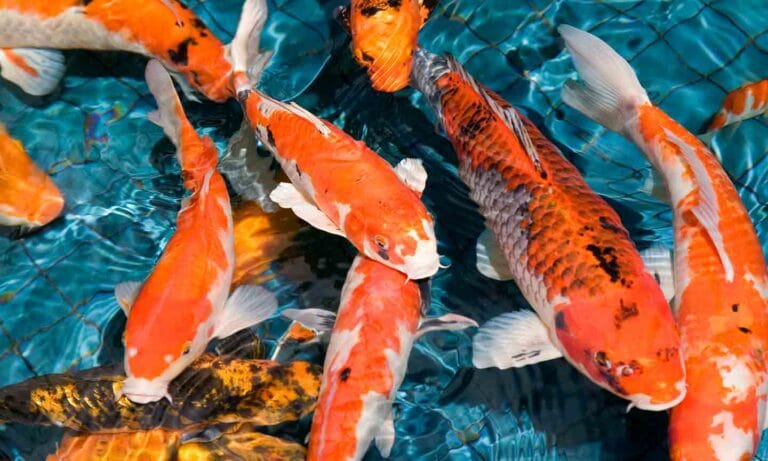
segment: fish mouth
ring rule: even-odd
[[[170,401],[172,401],[168,392],[168,384],[157,379],[153,380],[148,380],[144,378],[138,378],[128,377],[124,382],[120,392],[124,395],[132,402],[139,404],[144,404],[158,401],[166,397]]]
[[[676,406],[682,402],[686,395],[686,386],[684,381],[676,383],[675,388],[680,390],[679,395],[670,401],[662,403],[652,403],[652,400],[650,396],[643,394],[635,394],[629,397],[630,403],[627,409],[628,412],[631,408],[636,408],[647,411],[662,411],[667,410]]]

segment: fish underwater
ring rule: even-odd
[[[707,129],[708,133],[718,130],[728,125],[765,114],[768,110],[768,78],[757,82],[745,85],[729,93],[724,100],[721,108],[711,121]]]
[[[28,155],[20,142],[9,135],[4,126],[0,124],[0,225],[7,226],[21,226],[25,228],[36,228],[49,223],[59,216],[64,208],[65,202],[61,192],[51,178],[36,165]]]
[[[674,305],[682,336],[682,348],[687,374],[688,396],[671,411],[669,435],[671,457],[675,460],[736,460],[751,459],[765,423],[766,385],[767,372],[765,351],[768,346],[768,273],[762,249],[749,215],[729,177],[712,153],[698,139],[651,102],[629,64],[605,42],[590,33],[568,26],[559,28],[582,81],[568,83],[563,91],[563,101],[588,117],[634,142],[664,178],[671,199],[674,233]]]
[[[382,455],[388,457],[393,445],[395,434],[392,410],[392,403],[405,375],[409,356],[415,340],[428,331],[441,330],[458,330],[477,325],[473,320],[454,314],[433,318],[422,318],[426,300],[422,296],[420,284],[429,287],[429,282],[409,281],[404,274],[363,256],[358,256],[350,268],[342,291],[340,305],[327,350],[320,393],[309,436],[308,460],[361,460],[373,440]]]
[[[176,146],[185,186],[192,194],[183,200],[175,231],[150,275],[144,282],[125,282],[115,287],[115,296],[128,317],[125,333],[125,368],[128,376],[121,390],[136,403],[152,402],[167,396],[167,384],[199,356],[212,338],[222,338],[269,318],[277,309],[277,301],[269,291],[254,285],[242,285],[229,295],[235,265],[233,219],[227,188],[223,178],[216,169],[218,158],[217,149],[210,138],[199,136],[186,117],[169,75],[157,61],[149,61],[146,72],[147,83],[160,109],[149,117],[164,129],[166,134]]]
[[[408,86],[413,62],[413,55],[417,47],[418,33],[437,4],[437,0],[408,0],[393,2],[378,0],[352,0],[349,8],[341,7],[336,12],[337,17],[352,36],[352,51],[357,62],[366,69],[374,89],[385,92],[395,92]]]
[[[120,392],[127,379],[119,365],[112,365],[66,374],[43,375],[0,389],[0,422],[33,425],[54,425],[78,432],[95,433],[111,433],[149,430],[162,428],[167,430],[200,428],[220,423],[250,422],[261,427],[299,419],[314,411],[320,384],[321,367],[302,361],[296,361],[283,364],[272,361],[213,355],[207,352],[171,382],[168,392],[174,403],[164,399],[146,404],[135,404]]]
[[[91,1],[71,0],[0,0],[0,49],[0,63],[3,78],[13,82],[26,92],[33,95],[44,95],[54,90],[65,70],[65,63],[59,49],[82,49],[133,52],[160,60],[164,66],[178,76],[177,80],[191,98],[193,88],[210,100],[221,102],[235,96],[232,84],[232,64],[228,49],[185,4],[177,0],[95,0]]]
[[[483,325],[473,339],[473,361],[476,367],[516,368],[562,356],[596,384],[644,410],[664,410],[679,403],[685,395],[684,369],[679,351],[680,338],[666,299],[652,276],[646,271],[642,260],[616,212],[588,186],[577,170],[529,120],[496,94],[478,84],[453,57],[440,57],[421,49],[416,52],[412,81],[431,104],[459,158],[459,173],[490,228],[478,240],[478,269],[490,278],[513,279],[535,311],[522,310],[501,315]]]
[[[383,264],[406,273],[409,279],[420,279],[432,276],[440,268],[432,217],[419,198],[426,182],[426,174],[419,160],[405,159],[394,169],[362,142],[356,140],[334,125],[317,117],[294,103],[285,103],[275,100],[253,88],[244,72],[254,60],[263,66],[263,59],[249,55],[244,43],[235,41],[232,49],[239,97],[252,128],[258,138],[275,157],[291,181],[282,183],[270,193],[270,198],[284,208],[291,208],[297,216],[317,228],[346,238],[363,254]],[[267,17],[266,3],[261,0],[251,9],[244,7],[243,17],[250,16],[258,18],[240,22],[263,24]],[[252,49],[259,44],[250,43]]]
[[[113,434],[82,434],[65,436],[55,454],[48,456],[46,461],[108,461],[118,459],[129,460],[178,461],[195,461],[233,459],[244,461],[304,461],[307,451],[302,445],[260,433],[250,425],[237,424],[225,428],[211,440],[186,440],[187,434],[181,431],[155,430]]]

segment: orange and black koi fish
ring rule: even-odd
[[[486,275],[501,279],[513,279],[535,311],[518,311],[503,315],[485,324],[473,339],[474,364],[479,367],[518,367],[562,356],[595,383],[645,410],[662,410],[678,404],[685,394],[684,369],[679,351],[680,339],[665,296],[648,271],[616,212],[588,186],[578,171],[530,121],[496,94],[478,84],[456,60],[420,50],[416,52],[412,82],[429,100],[459,156],[459,173],[491,228],[479,239],[478,268]]]
[[[21,143],[10,136],[0,124],[0,225],[9,226],[22,226],[28,228],[33,228],[45,225],[60,215],[65,203],[64,199],[59,189],[49,176],[39,169],[29,157]]]
[[[688,396],[671,412],[670,439],[671,459],[694,461],[751,459],[765,424],[767,380],[766,353],[768,346],[768,273],[762,249],[749,215],[728,175],[704,144],[651,102],[629,64],[604,42],[590,33],[568,26],[559,28],[583,82],[568,82],[563,92],[563,100],[590,118],[633,141],[664,178],[671,199],[675,240],[674,251],[674,306],[680,328],[687,376]]]
[[[91,0],[0,0],[0,38],[2,77],[12,81],[31,94],[45,94],[53,90],[64,71],[64,62],[60,53],[52,50],[71,49],[108,50],[134,52],[157,59],[169,70],[184,77],[178,81],[185,88],[193,88],[212,100],[220,102],[235,96],[232,85],[232,67],[229,50],[185,4],[178,0]]]

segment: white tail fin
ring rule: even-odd
[[[188,123],[185,116],[179,99],[170,76],[163,66],[157,60],[151,60],[147,65],[145,73],[145,77],[150,90],[154,97],[158,106],[158,110],[149,114],[149,119],[154,123],[161,127],[166,135],[174,144],[178,148],[180,147],[182,128],[184,122]]]
[[[0,49],[0,76],[18,85],[24,92],[33,96],[42,96],[50,93],[56,88],[66,69],[64,57],[61,52],[55,50],[23,48],[15,49]]]
[[[607,44],[597,37],[589,33],[567,25],[561,25],[558,30],[565,42],[582,82],[567,82],[562,92],[563,101],[593,120],[614,131],[622,132],[627,123],[636,117],[638,106],[650,102],[647,94],[639,82],[630,65]]]
[[[257,84],[262,71],[266,66],[271,56],[271,52],[260,53],[260,38],[263,28],[268,16],[268,12],[266,0],[246,0],[244,4],[236,33],[230,45],[234,76],[234,82],[236,93],[249,89]]]

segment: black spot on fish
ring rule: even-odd
[[[372,63],[374,62],[374,58],[368,54],[364,52],[362,52],[362,60],[367,63]]]
[[[625,304],[623,299],[620,299],[620,306],[618,310],[614,316],[614,323],[616,328],[620,328],[622,323],[626,320],[639,314],[639,311],[637,307],[636,303],[629,303]]]
[[[351,368],[347,367],[340,373],[340,378],[342,382],[346,382],[349,377],[351,373]]]
[[[585,235],[586,232],[590,232],[594,231],[594,228],[592,226],[588,225],[584,225],[577,232],[579,236],[581,236]]]
[[[622,234],[626,232],[620,227],[615,225],[616,224],[611,223],[607,217],[601,216],[599,219],[600,224],[603,229],[616,233]]]
[[[366,17],[369,17],[374,15],[380,11],[380,8],[377,6],[370,6],[366,7],[361,10],[361,14]]]
[[[596,245],[590,244],[585,248],[590,251],[597,260],[600,268],[607,274],[614,283],[619,280],[619,268],[618,261],[614,253],[614,247],[605,247],[602,249]]]
[[[187,38],[179,44],[175,50],[168,50],[168,54],[171,61],[178,65],[182,65],[184,66],[188,64],[188,49],[190,45],[195,45],[198,43],[192,38]]]
[[[84,6],[88,6],[92,1],[93,0],[81,0],[81,4]]]
[[[276,146],[275,141],[273,134],[269,128],[268,126],[266,130],[267,132],[267,140],[270,146],[272,146],[274,148]],[[298,170],[298,165],[297,167],[297,172]],[[301,174],[300,171],[299,174]]]
[[[740,327],[737,329],[743,333],[747,334],[751,334],[752,332],[749,328],[745,327]]]
[[[383,248],[379,248],[377,253],[381,258],[385,260],[389,260],[389,257],[387,249]]]
[[[562,330],[567,332],[567,327],[564,316],[564,311],[560,311],[556,314],[555,319],[555,325],[557,329]]]
[[[731,307],[732,312],[737,313],[739,309],[739,304],[733,304]]]

